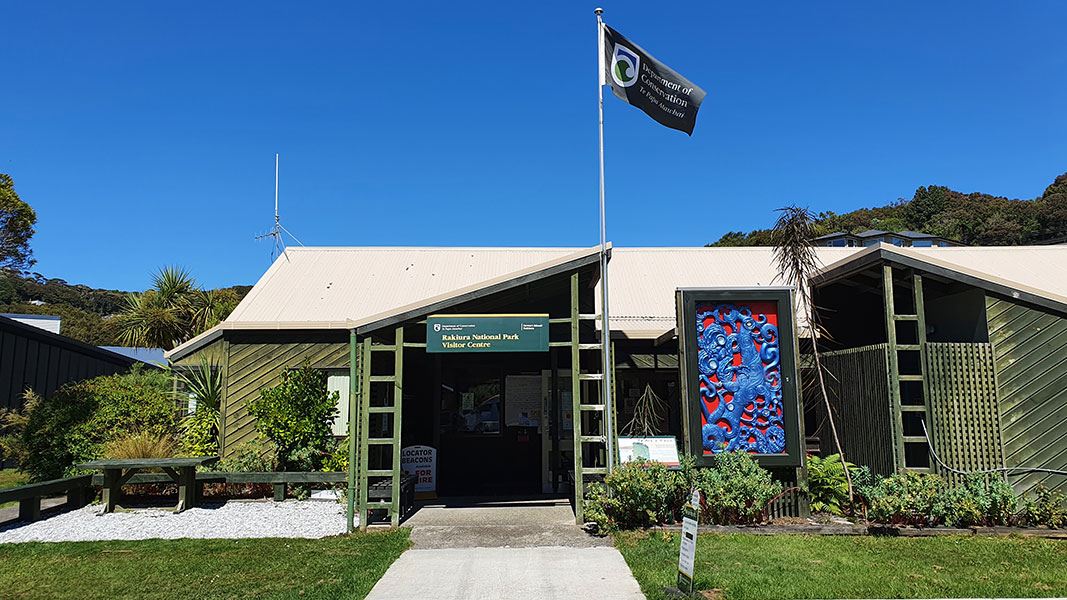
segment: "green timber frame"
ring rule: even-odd
[[[893,435],[893,446],[896,468],[920,471],[930,471],[933,463],[926,436],[919,432],[905,430],[905,413],[918,413],[924,423],[930,423],[930,408],[929,391],[925,375],[926,365],[926,338],[927,334],[924,310],[922,276],[916,271],[908,270],[912,304],[910,313],[898,313],[895,293],[894,268],[886,263],[883,267],[883,287],[890,388],[890,394]],[[907,329],[914,328],[913,335],[908,335],[906,344],[899,341],[901,324]],[[906,374],[901,371],[902,357],[911,369]],[[918,451],[909,452],[913,448]],[[921,396],[921,402],[916,401]]]
[[[348,530],[354,530],[355,497],[358,493],[359,529],[366,531],[371,510],[383,510],[387,512],[391,526],[398,526],[402,514],[401,499],[401,440],[403,381],[403,352],[405,347],[425,347],[425,343],[404,343],[404,325],[394,328],[393,344],[376,344],[370,335],[359,341],[355,329],[350,332],[350,419],[348,513]],[[373,374],[373,353],[392,353],[392,374]],[[372,478],[378,481],[389,480],[389,499],[370,500],[369,495]],[[385,386],[393,392],[383,394],[384,403],[372,406],[372,387]],[[372,415],[380,415],[384,425],[377,430],[389,432],[375,437],[370,436]],[[372,447],[390,447],[387,460],[382,453],[371,453]]]
[[[581,352],[586,351],[601,351],[601,343],[581,343],[580,326],[581,321],[596,321],[599,317],[593,314],[579,314],[579,287],[578,274],[574,272],[571,276],[571,299],[570,318],[552,320],[570,323],[570,337],[569,341],[551,342],[550,345],[571,347],[571,369],[574,457],[574,495],[576,524],[584,523],[584,495],[587,478],[602,477],[607,475],[606,452],[617,452],[616,431],[606,431],[605,407],[602,394],[597,394],[594,402],[583,401],[582,381],[604,382],[604,370],[598,373],[582,371]],[[588,458],[592,465],[586,466],[586,445],[592,445]]]
[[[413,320],[393,326],[391,343],[381,343],[372,332],[360,336],[355,328],[350,331],[349,350],[349,382],[350,386],[349,427],[348,531],[355,530],[357,513],[359,530],[367,530],[371,511],[387,511],[390,526],[398,526],[402,515],[399,492],[402,473],[400,468],[404,353],[405,348],[426,348],[426,343],[405,342],[404,326],[425,324],[425,320]],[[604,381],[602,361],[590,358],[582,361],[582,353],[601,352],[601,342],[582,342],[582,331],[588,333],[596,328],[581,325],[597,321],[598,315],[580,313],[580,274],[570,273],[570,292],[569,315],[549,318],[550,332],[569,330],[565,339],[550,339],[549,348],[569,348],[571,363],[571,407],[573,420],[574,484],[575,519],[579,525],[583,522],[585,488],[590,479],[606,476],[607,452],[616,452],[616,431],[606,431],[605,409],[598,385],[586,385]],[[392,368],[389,374],[375,373],[373,356],[392,353]],[[370,500],[367,490],[389,480],[391,492],[388,500]],[[383,422],[372,424],[372,415],[379,415]],[[374,452],[379,447],[390,447],[390,452]],[[372,398],[384,398],[384,402],[372,402]],[[582,365],[598,364],[594,369]],[[387,390],[392,393],[372,393]],[[383,329],[374,332],[381,336]]]

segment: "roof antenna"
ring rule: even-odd
[[[274,225],[268,233],[255,236],[256,241],[267,238],[273,238],[273,244],[271,254],[271,263],[280,255],[284,254],[286,248],[283,236],[283,232],[287,234],[300,245],[304,245],[296,236],[289,231],[280,223],[278,194],[279,188],[279,153],[275,154],[275,182],[274,205]]]

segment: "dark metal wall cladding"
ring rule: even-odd
[[[29,388],[40,394],[47,396],[66,383],[126,371],[134,361],[119,359],[107,352],[79,344],[48,332],[37,332],[31,327],[2,320],[0,324],[0,406],[9,409],[21,409],[24,391]]]
[[[987,313],[990,341],[993,347],[1004,449],[1004,459],[1007,466],[1029,466],[1067,470],[1067,336],[1067,320],[1062,316],[987,295]],[[1067,476],[1042,473],[1033,473],[1011,479],[1017,491],[1025,492],[1040,484],[1067,493]]]

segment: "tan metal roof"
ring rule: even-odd
[[[215,339],[223,329],[345,329],[373,323],[554,265],[597,252],[594,248],[322,247],[291,248],[274,263],[224,323],[167,354],[172,357]],[[634,338],[656,339],[675,325],[675,289],[683,287],[748,287],[781,285],[771,247],[688,247],[684,248],[613,248],[610,266],[611,321],[614,334]],[[1003,247],[900,248],[884,245],[868,248],[816,248],[826,273],[879,251],[886,251],[1067,304],[1067,246]],[[806,328],[802,310],[798,310],[798,328]]]
[[[486,248],[300,247],[289,249],[275,261],[226,321],[233,324],[279,322],[292,324],[355,321],[571,255],[587,249],[577,248]]]
[[[609,273],[610,314],[613,334],[633,338],[656,338],[675,326],[675,289],[685,287],[754,287],[782,285],[771,247],[714,247],[624,248],[615,247],[612,252]],[[820,247],[816,249],[820,262],[828,264],[857,253],[863,248]],[[800,329],[806,328],[803,311],[798,309],[797,322]],[[597,311],[601,310],[599,292],[597,298]]]
[[[846,273],[852,268],[878,256],[883,259],[914,263],[917,267],[940,271],[944,274],[1012,297],[1041,303],[1061,309],[1067,307],[1067,245],[976,247],[901,247],[885,244],[865,248],[861,252],[826,266],[814,280],[836,279],[836,274]]]

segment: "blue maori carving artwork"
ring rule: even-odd
[[[746,305],[697,305],[696,312],[700,400],[702,415],[702,447],[705,455],[736,450],[762,454],[785,453],[786,443],[783,421],[783,399],[776,306],[773,302],[754,302]]]

